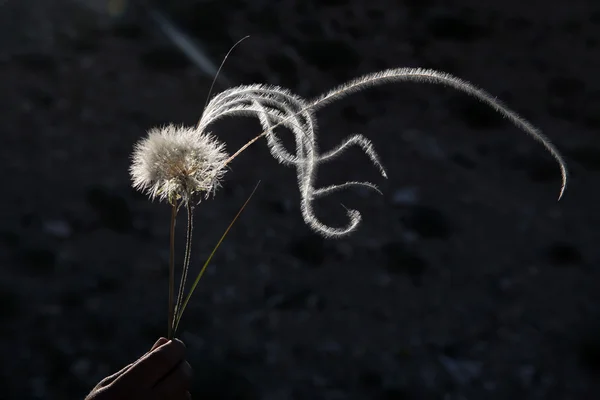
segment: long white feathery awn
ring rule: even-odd
[[[335,148],[320,155],[316,140],[317,126],[314,114],[317,110],[338,99],[371,86],[398,81],[412,81],[445,85],[463,92],[490,106],[518,127],[540,142],[551,154],[559,164],[562,181],[559,198],[563,196],[567,180],[567,171],[565,162],[559,152],[546,136],[525,119],[505,106],[501,102],[485,91],[467,82],[446,73],[420,68],[399,68],[365,75],[335,88],[312,101],[307,101],[281,87],[265,85],[248,85],[235,87],[216,95],[207,105],[197,126],[200,131],[204,131],[212,123],[227,116],[256,116],[265,130],[230,157],[230,161],[261,137],[265,137],[271,153],[281,164],[296,167],[301,198],[301,209],[304,220],[315,231],[327,237],[338,237],[346,235],[356,229],[361,219],[361,214],[356,210],[347,210],[349,222],[345,227],[331,227],[320,222],[314,214],[312,204],[314,200],[336,191],[353,186],[362,186],[377,190],[377,186],[369,182],[349,182],[318,189],[313,187],[318,165],[336,158],[352,145],[359,146],[379,170],[383,177],[388,176],[370,140],[361,135],[352,135]],[[288,128],[295,135],[296,154],[289,153],[275,134],[275,128],[281,126]]]

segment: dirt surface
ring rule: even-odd
[[[187,344],[195,374],[194,399],[600,399],[600,215],[599,211],[600,128],[600,4],[594,1],[454,1],[416,0],[171,2],[162,8],[197,39],[217,63],[236,40],[251,35],[231,56],[223,72],[236,84],[265,83],[284,85],[309,98],[354,76],[390,67],[421,66],[448,71],[483,87],[540,127],[565,154],[572,173],[564,200],[556,202],[561,180],[557,166],[540,145],[470,98],[449,89],[415,84],[397,84],[371,89],[319,111],[321,149],[331,148],[352,132],[372,138],[391,176],[384,182],[361,152],[351,152],[320,170],[319,185],[366,179],[379,183],[385,195],[349,191],[317,203],[319,217],[334,224],[345,224],[343,205],[361,210],[364,218],[359,231],[344,240],[326,241],[310,231],[301,220],[295,170],[278,165],[262,142],[252,147],[235,162],[222,191],[197,209],[193,271],[197,270],[259,178],[262,182],[257,195],[217,255],[185,315],[181,337]],[[169,207],[151,202],[130,188],[128,168],[132,146],[150,127],[170,122],[193,124],[201,114],[210,81],[173,48],[135,9],[116,22],[81,5],[81,1],[5,0],[0,10],[0,87],[2,208],[0,214],[1,399],[81,399],[98,380],[144,353],[166,329],[168,234]],[[232,152],[260,131],[258,121],[236,117],[212,126]]]

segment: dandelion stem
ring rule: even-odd
[[[190,290],[187,295],[184,302],[182,304],[181,309],[178,314],[177,319],[175,322],[174,332],[178,331],[177,330],[185,309],[190,299],[206,269],[216,252],[231,229],[234,224],[238,219],[247,205],[250,201],[257,189],[261,181],[259,181],[249,196],[227,228],[214,248],[201,269],[192,285]]]
[[[180,318],[179,317],[179,311],[181,307],[183,300],[184,292],[188,274],[191,257],[192,236],[193,230],[193,210],[192,206],[189,201],[186,204],[187,215],[187,219],[186,246],[184,256],[184,262],[183,266],[181,279],[179,288],[175,310],[176,319]]]
[[[174,324],[174,309],[173,305],[174,295],[174,264],[175,242],[175,229],[177,210],[177,199],[173,200],[173,201],[170,225],[170,244],[169,267],[169,283],[168,306],[168,333],[167,338],[172,339],[174,334],[173,330]]]

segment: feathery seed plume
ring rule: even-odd
[[[141,140],[135,145],[130,172],[133,182],[133,187],[144,192],[152,199],[166,200],[172,204],[176,199],[187,203],[194,201],[198,195],[204,194],[205,199],[216,191],[226,171],[226,161],[229,156],[225,150],[225,145],[209,133],[204,133],[193,127],[178,126],[171,124],[164,127],[154,128],[149,131],[147,137]],[[198,203],[202,198],[197,197]]]
[[[296,168],[301,200],[300,206],[303,218],[309,227],[326,237],[342,237],[354,231],[361,221],[360,211],[347,209],[348,223],[341,227],[326,226],[314,214],[313,201],[329,194],[343,189],[360,186],[380,192],[374,183],[352,181],[320,188],[315,188],[315,183],[318,167],[340,156],[344,151],[352,146],[357,146],[364,152],[383,177],[387,179],[387,174],[371,141],[362,135],[356,134],[347,138],[340,144],[327,152],[321,153],[317,141],[317,122],[315,116],[315,112],[336,100],[370,87],[393,82],[417,82],[444,85],[462,92],[487,105],[542,144],[558,163],[562,180],[559,196],[559,200],[565,191],[567,180],[567,168],[561,154],[545,135],[528,121],[506,106],[492,95],[468,82],[446,73],[422,68],[395,68],[361,76],[339,86],[312,100],[306,100],[281,87],[261,84],[243,85],[226,90],[213,97],[204,110],[198,125],[202,131],[219,119],[230,116],[250,116],[258,118],[263,128],[263,132],[251,140],[229,158],[233,159],[261,137],[265,138],[270,151],[274,158],[282,164]],[[276,127],[285,127],[295,135],[296,153],[291,153],[285,148],[275,132]]]

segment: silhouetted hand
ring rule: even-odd
[[[185,359],[185,345],[179,339],[169,340],[162,338],[157,341],[149,352],[135,362],[127,366],[118,372],[102,380],[84,400],[188,400],[192,398],[189,392],[192,373],[191,366]]]

